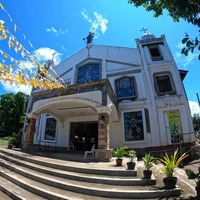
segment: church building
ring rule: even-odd
[[[33,89],[30,98],[27,111],[27,122],[24,129],[23,135],[22,148],[25,150],[40,148],[48,150],[71,151],[83,151],[90,150],[95,144],[95,157],[99,160],[109,160],[112,156],[112,149],[125,145],[139,152],[146,152],[160,150],[174,147],[181,144],[183,146],[191,146],[194,140],[192,119],[186,93],[184,88],[183,81],[188,71],[178,69],[164,35],[157,37],[150,33],[145,32],[141,38],[136,40],[136,48],[109,46],[92,45],[92,34],[86,47],[79,51],[53,68],[66,84],[66,88],[49,90]]]

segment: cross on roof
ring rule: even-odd
[[[144,26],[142,30],[139,31],[144,31],[145,34],[148,29],[145,29]]]
[[[53,56],[52,59],[52,61],[57,53],[55,52],[51,55]]]

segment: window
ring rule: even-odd
[[[164,60],[163,59],[163,57],[160,51],[158,46],[156,45],[152,45],[148,47],[151,55],[151,59],[154,61]]]
[[[142,111],[139,111],[135,112],[130,112],[124,113],[124,127],[125,141],[133,141],[144,140],[144,133],[143,122]]]
[[[49,117],[46,118],[46,122],[45,131],[44,140],[55,140],[56,133],[56,129],[57,123],[56,119]]]
[[[166,72],[162,73],[155,73],[154,76],[155,87],[157,95],[160,96],[167,94],[175,94],[176,92],[174,86],[173,80],[170,72]]]
[[[116,83],[116,94],[118,99],[131,99],[129,98],[136,99],[137,97],[136,87],[135,78],[133,77],[122,77],[124,78],[117,79],[115,83]]]
[[[100,71],[99,66],[99,64],[88,64],[78,69],[78,76],[77,83],[83,83],[96,80],[99,80],[100,76],[99,69]]]

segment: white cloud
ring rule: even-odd
[[[185,54],[181,54],[182,47],[183,49],[184,47],[184,43],[183,45],[180,41],[176,46],[177,47],[177,51],[175,53],[175,57],[176,63],[182,65],[184,69],[188,69],[187,68],[193,61],[193,60],[197,59],[198,55],[199,54],[189,52],[188,55],[188,56],[183,55]]]
[[[53,27],[49,28],[46,29],[47,32],[55,34],[57,36],[63,35],[67,33],[68,31],[68,29],[63,29],[65,30],[59,29],[57,30]]]
[[[92,13],[94,14],[95,19],[92,20],[86,13],[88,11],[84,10],[81,13],[85,20],[86,20],[91,24],[90,31],[91,31],[95,33],[95,38],[97,38],[99,34],[98,31],[99,33],[99,29],[103,35],[107,29],[108,19],[102,17],[102,15],[96,12]]]
[[[191,113],[192,117],[195,113],[199,113],[200,115],[200,108],[198,103],[194,101],[189,101],[190,111],[191,109]]]
[[[42,47],[38,49],[32,54],[35,58],[36,62],[43,64],[44,64],[45,61],[52,60],[52,57],[55,65],[56,65],[60,63],[62,54],[59,53],[53,49],[51,49],[46,47]],[[11,86],[9,82],[1,82],[1,83],[3,87],[6,91],[7,92],[11,92],[16,93],[20,91],[26,93],[26,94],[30,94],[32,86],[21,85],[17,85],[13,83]],[[19,63],[19,67],[20,69],[25,68],[22,66],[26,66],[27,69],[29,69],[33,70],[37,68],[33,65],[32,65],[30,61],[21,61],[20,65]],[[54,57],[53,59],[53,55],[55,53]]]
[[[102,15],[101,15],[96,12],[94,12],[95,18],[96,16],[96,21],[94,21],[94,23],[95,25],[96,23],[97,29],[99,25],[103,34],[104,34],[107,29],[107,25],[108,21],[107,19],[102,17]]]
[[[2,85],[7,92],[10,93],[8,92],[12,93],[11,92],[13,93],[22,92],[26,94],[30,94],[31,92],[32,87],[27,85],[15,85],[17,84],[10,85],[10,83],[6,82],[7,83],[2,83]]]
[[[54,52],[55,53],[53,61],[54,61],[55,65],[56,65],[60,63],[62,54],[59,53],[53,49],[46,47],[42,47],[38,49],[34,52],[34,56],[40,63],[44,62],[48,60],[52,60],[53,56]]]

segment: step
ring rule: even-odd
[[[39,156],[33,156],[33,155],[20,152],[8,149],[1,149],[0,147],[0,152],[1,152],[6,155],[14,157],[18,159],[37,164],[62,170],[76,172],[90,174],[104,175],[121,176],[137,176],[137,171],[135,170],[124,170],[124,166],[123,168],[117,168],[112,166],[108,166],[110,167],[105,169],[103,168],[99,168],[98,166],[96,167],[93,165],[91,169],[90,164],[86,163],[76,162],[75,161],[71,162],[60,160],[59,161],[59,163],[55,163],[55,162],[59,160],[56,159],[47,158]],[[72,165],[73,162],[73,167]]]
[[[55,176],[78,181],[94,183],[108,184],[113,185],[128,186],[132,186],[136,185],[138,186],[153,185],[157,184],[155,179],[153,175],[151,180],[147,180],[130,176],[130,177],[124,176],[126,177],[120,176],[114,177],[114,176],[90,174],[86,174],[75,172],[66,171],[48,167],[32,163],[25,161],[19,160],[15,158],[7,156],[4,156],[1,152],[0,154],[0,158],[1,158],[12,163],[14,163],[20,166],[22,166],[36,171],[39,172]],[[1,159],[0,162],[4,162]]]
[[[0,197],[1,200],[9,200],[13,199],[18,200],[31,200],[35,199],[39,200],[43,200],[46,198],[43,198],[40,196],[34,194],[26,190],[21,187],[20,187],[4,178],[0,176],[0,190],[5,194],[1,194]],[[1,170],[3,170],[2,168]]]
[[[95,199],[130,199],[163,198],[175,196],[180,196],[181,192],[179,188],[172,190],[165,190],[161,189],[156,186],[140,186],[139,181],[141,184],[141,179],[127,175],[123,177],[116,175],[119,173],[114,173],[115,175],[106,172],[104,176],[104,172],[99,175],[96,172],[106,171],[109,165],[111,171],[131,171],[124,168],[118,168],[111,166],[106,163],[88,163],[64,161],[42,157],[24,153],[17,151],[4,149],[0,149],[1,155],[0,153],[1,159],[0,158],[1,166],[5,167],[7,173],[4,173],[5,169],[0,171],[0,175],[5,178],[23,188],[33,193],[48,199],[88,199],[86,200]],[[136,182],[136,186],[128,185],[124,184],[127,181],[131,183],[131,179]],[[112,180],[115,183],[119,180],[122,184],[112,184]],[[84,174],[84,168],[89,169],[92,173],[88,171]],[[75,170],[71,170],[71,168],[76,168]],[[103,170],[99,168],[103,166]],[[93,178],[96,180],[92,182]],[[81,179],[78,179],[79,175]]]
[[[67,190],[66,188],[62,189],[59,189],[36,181],[23,176],[7,169],[0,169],[0,175],[8,180],[29,191],[36,194],[48,199],[59,199],[64,200],[74,198],[80,199],[81,198],[85,199],[83,193],[90,191],[88,195],[90,195],[92,199],[96,199],[96,196],[103,197],[111,198],[118,199],[116,198],[129,199],[136,199],[157,198],[161,198],[175,196],[179,196],[180,194],[179,195],[180,190],[179,189],[169,190],[141,190],[141,188],[136,190],[126,189],[113,189],[107,188],[101,189],[97,188],[89,188],[82,186],[82,189],[76,190],[78,189],[72,188],[76,191],[72,192],[68,191]],[[92,187],[93,183],[91,186]]]
[[[94,183],[86,182],[82,183],[82,182],[70,179],[70,180],[65,178],[57,177],[56,177],[52,175],[46,174],[20,166],[17,165],[13,163],[11,163],[7,161],[3,162],[4,161],[0,160],[1,166],[2,166],[14,172],[30,179],[55,187],[62,189],[65,189],[71,191],[80,191],[84,188],[83,194],[84,193],[89,194],[98,189],[102,189],[102,190],[109,187],[110,190],[131,190],[135,187],[131,186],[114,185],[110,185],[99,183]],[[138,184],[137,189],[142,189],[140,190],[147,189],[153,189],[153,187],[143,187],[145,186],[139,187],[139,185]]]

